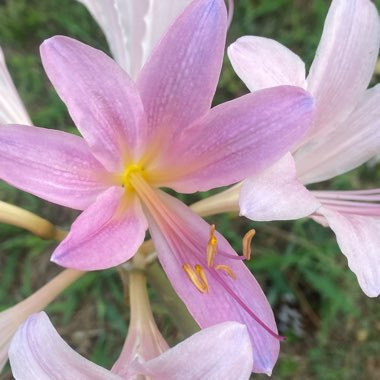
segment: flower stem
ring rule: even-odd
[[[47,240],[51,239],[60,241],[64,239],[67,234],[67,232],[57,227],[48,221],[26,210],[16,206],[0,201],[0,222],[5,223],[19,227],[23,228],[42,238]]]

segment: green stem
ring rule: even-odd
[[[154,262],[146,268],[148,281],[156,291],[163,304],[170,312],[173,322],[181,333],[186,337],[192,335],[200,329],[192,317],[184,304],[175,291],[158,262]]]

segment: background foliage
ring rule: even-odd
[[[378,379],[380,371],[380,307],[378,299],[369,299],[360,291],[354,275],[347,269],[346,259],[339,251],[332,232],[308,220],[286,223],[254,223],[228,215],[211,218],[238,251],[241,247],[241,238],[248,229],[254,227],[258,232],[254,242],[254,254],[249,266],[262,285],[274,308],[281,331],[287,338],[272,378],[276,379]],[[56,34],[69,35],[98,48],[109,51],[103,35],[84,7],[72,0],[0,0],[0,44],[4,50],[11,73],[35,125],[50,128],[75,131],[64,105],[58,98],[43,72],[37,48],[44,39]],[[60,333],[77,351],[103,366],[110,367],[118,354],[127,330],[128,309],[125,305],[120,281],[115,269],[86,275],[63,294],[48,310]],[[229,43],[244,34],[259,35],[277,39],[297,53],[310,65],[318,43],[329,4],[329,0],[237,0],[234,20],[229,33]],[[0,224],[0,311],[25,298],[60,270],[48,261],[55,242],[41,240],[20,229]],[[0,183],[0,199],[26,208],[64,227],[69,227],[77,213],[49,203]],[[318,188],[355,189],[377,186],[380,168],[368,165],[328,183],[320,184]],[[226,60],[215,102],[218,103],[246,93],[246,88],[237,78]],[[151,288],[153,307],[159,325],[171,345],[182,338],[172,323],[169,312],[162,307]],[[206,195],[205,194],[182,198],[188,203]],[[11,379],[10,371],[5,372],[0,379]],[[379,82],[379,75],[372,81]],[[376,4],[380,9],[380,0]]]

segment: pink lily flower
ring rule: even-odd
[[[141,375],[156,379],[170,379],[193,380],[200,379],[232,379],[242,380],[249,379],[252,366],[252,355],[249,337],[245,326],[234,322],[228,322],[208,328],[199,332],[155,358],[141,363],[137,362],[131,363],[129,374],[120,374],[113,370],[110,371],[91,362],[74,351],[59,335],[44,312],[41,312],[30,317],[19,329],[13,339],[9,351],[9,356],[13,375],[16,380],[43,380],[68,379],[103,380],[139,379]]]
[[[21,324],[32,314],[41,311],[78,278],[83,275],[83,273],[72,269],[67,269],[59,274],[36,292],[16,305],[0,313],[0,374],[8,359],[8,349],[13,336]]]
[[[165,186],[184,193],[207,190],[240,181],[250,175],[256,175],[275,162],[301,138],[310,125],[313,117],[313,103],[310,96],[302,89],[287,86],[258,92],[210,109],[222,63],[226,31],[226,9],[223,0],[195,0],[170,28],[142,70],[135,85],[121,68],[102,52],[66,37],[55,37],[45,41],[41,48],[42,60],[47,73],[84,138],[58,131],[19,125],[0,126],[0,177],[15,186],[52,202],[84,211],[73,224],[69,234],[53,253],[52,260],[62,266],[84,270],[102,269],[117,265],[131,258],[143,241],[148,224],[160,261],[177,292],[202,328],[230,320],[247,324],[252,341],[255,371],[270,373],[278,357],[279,343],[273,313],[258,283],[226,240],[218,233],[210,230],[210,226],[180,201],[158,189]]]
[[[380,149],[380,85],[367,90],[377,59],[380,40],[380,25],[378,12],[370,0],[333,0],[326,19],[321,40],[307,79],[304,64],[300,58],[285,47],[272,40],[260,37],[243,37],[230,46],[228,53],[235,70],[251,91],[287,84],[297,85],[306,89],[314,96],[316,103],[316,121],[314,126],[292,152],[294,160],[290,154],[259,176],[245,182],[242,187],[240,202],[241,214],[255,220],[295,219],[309,215],[321,224],[330,226],[336,235],[339,246],[348,260],[349,267],[357,276],[360,286],[369,297],[380,295],[380,204],[380,189],[345,192],[339,191],[309,191],[303,186],[329,179],[357,167],[378,153]]]

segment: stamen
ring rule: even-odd
[[[250,260],[251,254],[251,242],[256,233],[257,232],[253,229],[251,229],[251,230],[247,232],[243,238],[242,244],[243,246],[243,256],[248,260]]]
[[[203,269],[200,265],[196,265],[195,268],[195,272],[194,269],[189,265],[191,264],[184,264],[182,267],[185,272],[190,280],[198,290],[202,293],[207,293],[208,291],[208,284],[206,276]]]
[[[207,254],[207,263],[209,267],[212,267],[213,265],[215,256],[217,252],[217,239],[215,236],[215,225],[213,224],[211,225],[210,226],[210,237],[208,242],[206,254]]]
[[[197,274],[205,286],[208,292],[209,289],[208,282],[205,271],[201,265],[197,264],[196,266],[195,264],[195,270]]]
[[[234,271],[230,267],[226,265],[221,264],[216,266],[215,267],[216,270],[221,270],[223,271],[230,277],[234,280],[238,279]]]

